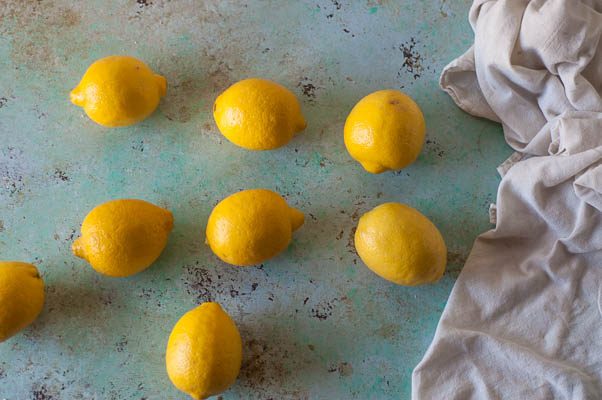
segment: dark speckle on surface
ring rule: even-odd
[[[33,390],[31,399],[34,400],[52,400],[56,398],[53,395],[48,393],[48,389],[43,385],[36,390]]]
[[[1,219],[0,222],[0,232],[4,232],[5,229],[4,224],[4,223]]]
[[[2,186],[0,189],[0,195],[3,191],[7,191],[9,196],[13,196],[17,195],[25,188],[25,184],[23,180],[23,174],[21,170],[21,158],[23,152],[10,146],[2,150],[2,158],[0,158],[0,183]]]
[[[338,370],[341,377],[344,377],[349,376],[353,373],[353,369],[351,364],[347,362],[341,362],[338,367]]]
[[[336,10],[340,10],[342,7],[342,3],[341,5],[340,1],[336,0],[331,0],[332,4],[335,6]]]
[[[120,340],[116,343],[115,347],[117,352],[123,352],[125,349],[128,343],[127,337],[122,335]]]
[[[391,340],[397,338],[400,330],[401,329],[399,325],[393,324],[385,324],[378,328],[375,332],[375,334],[380,337],[384,339]]]
[[[6,97],[0,97],[0,108],[4,107],[7,104],[8,100]]]
[[[399,46],[399,50],[403,53],[404,60],[402,65],[398,73],[398,76],[401,77],[404,72],[412,74],[414,80],[420,78],[424,69],[422,65],[423,59],[422,55],[418,52],[417,47],[417,43],[416,39],[412,37],[409,41],[403,43]]]
[[[212,286],[214,286],[213,280],[211,275],[205,268],[199,267],[198,262],[193,266],[184,267],[187,273],[187,278],[185,282],[187,293],[196,297],[197,304],[214,300],[214,296],[212,292]]]
[[[132,149],[140,152],[144,152],[145,147],[144,146],[144,140],[139,140],[141,141],[138,141],[131,146]]]
[[[336,239],[336,240],[340,240],[343,236],[344,234],[344,230],[339,230],[341,231],[337,234]]]
[[[453,252],[449,251],[447,254],[447,265],[445,273],[455,277],[457,277],[461,271],[465,264],[468,257],[468,255],[463,253]]]
[[[317,87],[312,83],[308,77],[305,77],[301,79],[297,85],[297,87],[301,88],[302,93],[304,97],[308,99],[308,101],[313,102],[316,98],[316,91]]]
[[[350,232],[348,236],[347,245],[348,252],[349,252],[353,254],[357,254],[357,252],[355,248],[355,233],[357,229],[356,227],[353,227]]]
[[[458,265],[463,266],[466,262],[468,255],[462,253],[452,252],[448,252],[447,255],[447,260],[448,264]]]
[[[302,354],[308,351],[304,348],[299,348],[295,342],[287,342],[284,338],[272,337],[268,340],[255,337],[244,341],[243,348],[243,361],[237,385],[244,387],[253,396],[243,396],[239,398],[273,399],[294,399],[305,400],[310,399],[307,391],[296,385],[289,385],[292,373],[297,373],[303,367],[302,360]],[[243,330],[241,334],[243,338],[256,336]]]
[[[148,0],[136,0],[136,3],[141,7],[148,7],[146,6],[152,5],[152,2]]]
[[[433,139],[427,139],[426,142],[426,147],[429,152],[434,154],[440,158],[442,158],[445,154],[445,152],[441,146]]]
[[[330,301],[323,301],[318,303],[313,307],[311,309],[311,313],[314,318],[321,320],[325,320],[331,316],[335,307],[335,303],[338,302],[338,298],[335,298]]]
[[[63,182],[67,182],[71,180],[70,179],[64,171],[58,168],[55,168],[54,173],[54,177],[58,180]]]
[[[193,264],[184,267],[186,274],[184,278],[184,284],[188,294],[195,297],[197,304],[210,301],[214,301],[219,297],[228,296],[231,298],[236,298],[242,296],[248,296],[258,288],[259,282],[253,282],[249,284],[242,283],[235,273],[239,270],[235,269],[227,270],[216,268],[212,269],[201,265],[198,261]]]
[[[345,28],[344,27],[343,32],[344,32],[348,34],[351,34],[351,37],[355,37],[355,33],[354,35],[349,29]]]
[[[350,363],[346,362],[341,362],[337,365],[333,365],[328,368],[328,372],[332,373],[334,372],[338,372],[340,377],[346,377],[352,375],[353,371],[352,365]]]

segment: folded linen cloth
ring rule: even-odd
[[[450,296],[431,345],[414,371],[412,379],[412,399],[484,399],[602,399],[602,40],[602,0],[476,0],[471,7],[469,19],[475,33],[475,43],[467,52],[444,69],[440,84],[461,108],[470,114],[502,123],[507,143],[518,152],[511,167],[502,169],[505,173],[498,191],[496,228],[478,237]]]

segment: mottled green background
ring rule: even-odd
[[[428,346],[452,286],[477,234],[489,228],[487,207],[494,200],[498,179],[494,168],[510,153],[497,125],[463,114],[437,86],[440,69],[469,46],[473,36],[466,19],[470,0],[339,1],[90,1],[2,0],[0,8],[0,258],[35,262],[47,284],[47,303],[41,316],[29,329],[0,345],[0,399],[185,399],[168,381],[164,366],[164,350],[171,327],[185,311],[206,300],[219,301],[239,325],[244,341],[244,364],[238,382],[222,397],[226,399],[408,399],[411,372]],[[439,226],[448,244],[450,265],[444,278],[433,286],[401,288],[381,280],[361,265],[352,247],[352,232],[361,213],[385,201],[402,201],[417,207]],[[128,279],[111,279],[99,275],[69,251],[85,213],[100,202],[123,197],[143,198],[168,208],[175,214],[175,228],[161,260],[145,272]],[[202,233],[212,206],[233,191],[261,186],[278,191],[308,216],[287,252],[259,268],[233,268],[222,263],[205,247]],[[365,172],[346,153],[341,129],[353,104],[369,92],[384,88],[402,88],[419,102],[427,119],[428,139],[419,161],[404,171],[373,176]],[[221,138],[209,113],[215,96],[233,82],[252,75],[275,79],[299,95],[309,125],[306,131],[281,150],[260,153],[244,151]],[[168,94],[152,117],[132,128],[110,130],[94,125],[67,97],[91,61],[111,54],[128,54],[139,57],[169,80]]]

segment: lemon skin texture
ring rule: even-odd
[[[143,120],[153,113],[157,107],[161,98],[166,94],[167,82],[164,77],[156,74],[143,62],[133,57],[127,56],[110,56],[96,61],[87,70],[78,85],[70,92],[70,99],[72,103],[83,108],[90,119],[99,124],[106,127],[121,127],[135,124]]]
[[[219,130],[227,139],[236,145],[249,150],[272,150],[285,145],[292,139],[294,135],[305,129],[307,125],[301,111],[300,103],[294,94],[284,87],[272,81],[264,79],[252,78],[235,83],[218,96],[214,104],[213,115]]]
[[[0,342],[3,342],[31,324],[38,316],[42,310],[45,300],[44,283],[36,267],[28,263],[13,261],[0,261]]]
[[[264,189],[252,189],[239,192],[229,196],[220,202],[213,210],[209,218],[206,231],[206,241],[214,253],[222,260],[227,263],[238,266],[249,266],[261,263],[275,256],[287,248],[292,238],[292,233],[304,223],[304,216],[302,212],[287,205],[286,201],[278,194],[272,191]]]
[[[74,241],[72,248],[73,254],[87,261],[98,273],[113,277],[124,277],[133,275],[149,267],[161,254],[167,243],[168,237],[173,227],[173,217],[171,212],[143,200],[127,199],[120,199],[107,202],[96,207],[85,217],[81,229],[81,237]]]
[[[366,171],[376,174],[391,170],[400,170],[414,162],[422,150],[425,138],[425,123],[423,115],[417,104],[408,96],[398,90],[383,90],[372,93],[360,100],[351,111],[346,121],[344,129],[344,139],[345,145],[351,157],[360,163]]]
[[[400,285],[414,286],[438,281],[444,273],[447,261],[447,249],[443,238],[438,230],[432,222],[418,211],[406,205],[398,203],[386,203],[372,209],[361,217],[355,235],[355,247],[360,257],[366,266],[382,278]]]
[[[223,392],[234,383],[239,373],[242,361],[242,341],[236,325],[218,303],[208,302],[201,305],[182,316],[173,329],[169,337],[166,353],[166,367],[170,380],[180,390],[188,394],[196,400],[205,399]]]

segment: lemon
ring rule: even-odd
[[[174,327],[169,337],[166,353],[166,367],[170,380],[180,390],[188,394],[193,398],[199,400],[221,393],[234,383],[239,373],[242,360],[242,341],[236,325],[219,304],[212,302],[207,302],[188,312],[181,317]]]
[[[166,94],[167,83],[165,77],[155,74],[144,62],[129,56],[111,56],[95,61],[87,70],[77,87],[71,91],[70,96],[72,103],[83,108],[88,116],[98,124],[108,127],[118,127],[132,125],[144,119],[154,112],[158,105],[161,97]]]
[[[239,192],[229,196],[220,202],[213,210],[209,218],[206,231],[207,242],[213,251],[219,258],[228,263],[239,266],[248,266],[258,264],[278,254],[288,246],[292,237],[292,232],[299,228],[304,222],[304,216],[299,210],[289,207],[284,199],[278,194],[272,191],[264,189],[253,189]]]
[[[280,147],[288,143],[294,135],[306,128],[306,122],[302,114],[300,105],[294,94],[284,87],[269,80],[253,78],[240,81],[229,87],[216,99],[213,112],[216,123],[221,133],[234,144],[249,150],[268,150]]]
[[[82,235],[72,244],[72,250],[75,255],[88,261],[95,270],[102,274],[114,277],[126,277],[137,273],[149,267],[159,256],[165,247],[167,242],[168,236],[173,227],[173,216],[169,211],[142,200],[123,199],[110,201],[94,208],[84,219],[81,229]]]
[[[397,284],[411,286],[434,282],[441,278],[445,270],[447,259],[447,252],[445,243],[440,233],[433,223],[418,211],[406,205],[398,203],[386,203],[372,209],[361,217],[355,234],[355,247],[363,262],[375,273],[385,279]]]
[[[29,325],[35,320],[42,310],[44,303],[45,296],[44,291],[44,283],[38,272],[37,268],[33,265],[21,262],[7,261],[0,261],[0,341],[1,343]]]
[[[388,170],[399,170],[414,162],[420,153],[424,142],[425,134],[425,123],[423,115],[417,104],[408,96],[397,90],[383,90],[372,93],[360,100],[351,111],[346,121],[344,131],[344,141],[349,154],[362,165],[365,170],[371,173],[381,173]]]

